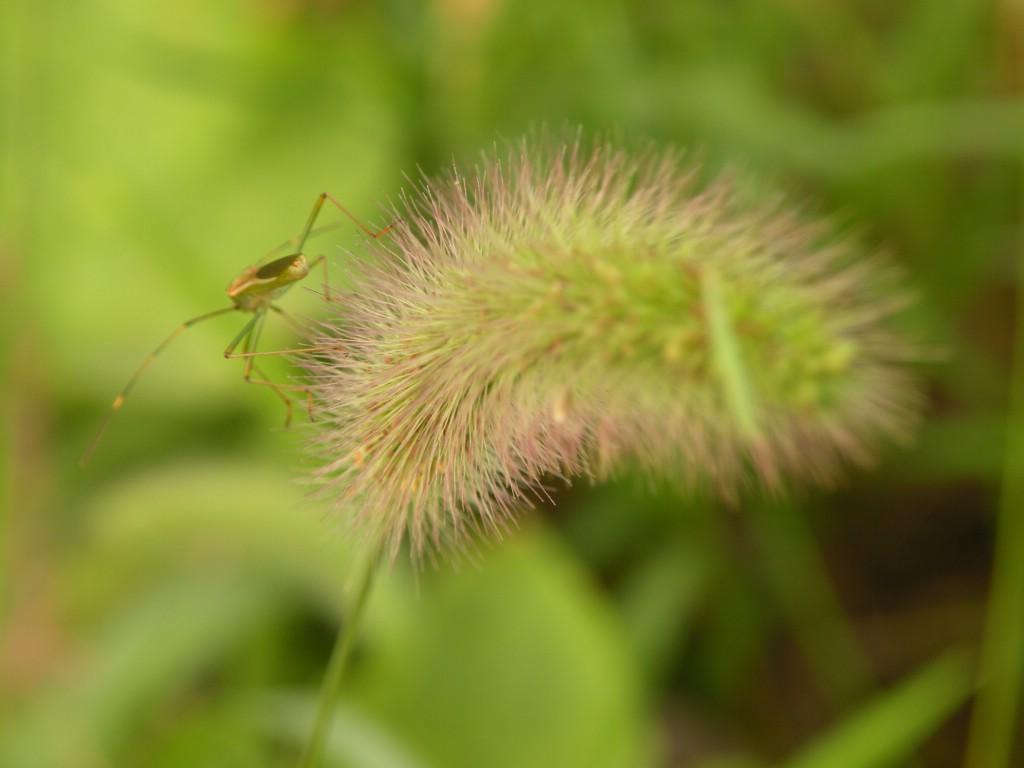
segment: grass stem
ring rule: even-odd
[[[1022,251],[1017,258],[1017,296],[1006,449],[997,522],[993,569],[977,676],[977,696],[971,719],[965,768],[1009,768],[1013,759],[1014,741],[1019,734],[1021,684],[1024,677],[1024,233],[1022,233]]]
[[[330,721],[341,690],[341,686],[355,640],[358,635],[379,562],[382,546],[380,542],[373,547],[367,558],[356,584],[355,598],[346,621],[340,626],[325,675],[313,729],[299,762],[299,768],[315,768],[319,761],[325,742]]]

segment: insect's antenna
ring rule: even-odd
[[[107,413],[82,456],[79,463],[82,468],[86,466],[113,416],[123,405],[128,394],[157,358],[179,335],[192,326],[208,319],[237,310],[237,305],[220,309],[198,316],[186,321],[180,325],[151,352],[114,400]]]

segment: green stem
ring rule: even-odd
[[[299,768],[315,768],[321,755],[332,715],[340,693],[341,685],[354,642],[363,618],[382,551],[382,546],[379,542],[372,549],[356,584],[356,595],[348,617],[339,629],[325,675],[314,726],[299,763]]]
[[[871,691],[875,682],[873,671],[842,608],[840,599],[816,544],[813,533],[801,509],[794,503],[778,500],[747,504],[750,524],[761,554],[760,563],[765,572],[768,584],[791,626],[794,636],[822,691],[837,711],[849,708]]]
[[[978,693],[972,716],[965,764],[966,768],[1008,768],[1011,764],[1015,738],[1018,734],[1021,684],[1024,680],[1024,252],[1017,259],[1017,295],[1014,350],[1010,383],[1010,399],[1006,451],[997,524],[993,570],[977,676]]]

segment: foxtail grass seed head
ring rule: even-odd
[[[845,462],[868,463],[882,441],[909,436],[921,399],[906,366],[915,360],[915,345],[900,335],[898,317],[907,296],[893,268],[826,223],[809,218],[783,200],[755,193],[735,174],[701,183],[701,168],[676,152],[649,150],[633,153],[612,144],[534,139],[486,156],[472,171],[425,183],[400,200],[388,235],[372,243],[370,256],[346,260],[351,289],[312,334],[313,351],[303,361],[318,408],[314,449],[321,459],[314,478],[356,527],[384,537],[393,555],[406,536],[415,555],[463,541],[467,532],[500,532],[516,508],[545,493],[551,480],[604,479],[627,467],[735,499],[748,486],[775,491],[788,481],[828,483]]]

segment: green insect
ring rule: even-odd
[[[299,350],[257,351],[256,346],[268,310],[275,312],[293,325],[297,325],[290,315],[274,303],[294,284],[304,279],[315,266],[324,263],[325,290],[328,290],[326,263],[322,254],[309,261],[302,251],[310,235],[336,226],[330,225],[314,231],[313,227],[324,203],[329,201],[372,238],[376,239],[391,229],[393,224],[376,232],[368,228],[327,192],[319,195],[300,235],[288,243],[295,243],[295,253],[246,267],[228,286],[226,292],[233,305],[202,314],[183,322],[149,354],[114,400],[80,460],[80,465],[84,467],[89,461],[115,413],[122,407],[129,393],[161,353],[187,329],[206,320],[235,311],[248,312],[252,316],[223,352],[227,359],[244,358],[243,378],[245,382],[270,387],[286,406],[286,427],[290,424],[292,416],[292,400],[287,393],[304,393],[312,419],[312,397],[307,387],[273,382],[264,375],[255,362],[257,356],[278,355]]]

